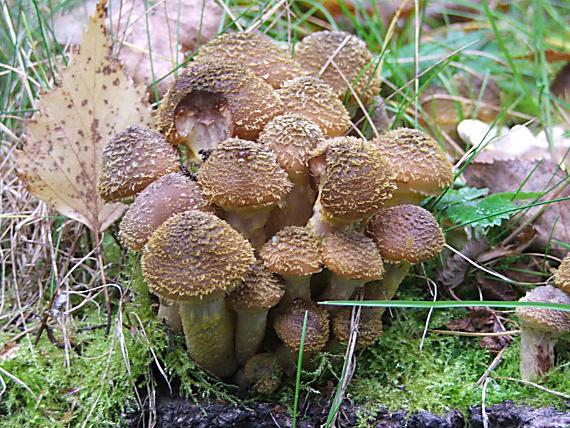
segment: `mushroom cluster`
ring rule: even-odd
[[[331,343],[347,342],[351,328],[351,311],[317,304],[322,301],[355,299],[391,299],[411,265],[431,259],[443,249],[444,235],[433,215],[417,205],[423,197],[437,193],[452,182],[452,166],[436,142],[419,130],[399,128],[370,141],[349,135],[352,119],[344,104],[368,108],[379,93],[379,82],[372,56],[362,40],[345,32],[328,31],[309,35],[297,45],[295,59],[265,35],[250,33],[230,33],[210,41],[174,82],[157,111],[156,131],[135,124],[114,137],[105,147],[99,190],[105,200],[131,203],[120,225],[120,239],[129,250],[142,253],[141,266],[150,291],[159,297],[159,317],[170,327],[184,334],[189,355],[202,367],[218,377],[235,376],[237,382],[267,394],[277,387],[282,374],[295,364],[305,321],[304,354],[307,360]],[[371,345],[382,333],[381,309],[364,309],[362,313],[358,349]]]

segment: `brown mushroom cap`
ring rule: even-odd
[[[161,177],[144,189],[136,198],[125,214],[121,222],[119,235],[123,244],[131,250],[136,252],[140,251],[155,230],[167,219],[173,215],[192,209],[214,211],[207,204],[198,185],[188,177],[180,173],[171,173]]]
[[[265,244],[260,251],[260,256],[269,271],[275,273],[282,275],[295,275],[299,276],[310,275],[318,272],[322,270],[322,253],[321,242],[318,237],[305,227],[290,226],[281,230],[268,241]]]
[[[223,111],[227,117],[229,129],[227,137],[232,136],[247,139],[256,139],[263,128],[272,118],[282,113],[282,103],[277,94],[269,84],[242,67],[213,61],[190,65],[175,81],[163,100],[157,114],[157,127],[168,139],[172,144],[178,144],[184,141],[185,135],[180,135],[177,129],[177,119],[184,117],[190,113],[208,111],[219,112]]]
[[[559,267],[557,273],[556,271],[555,284],[556,286],[568,294],[570,294],[570,254],[568,254],[563,260]]]
[[[176,149],[166,141],[162,135],[151,129],[141,125],[134,125],[114,136],[105,146],[102,156],[102,169],[98,184],[98,190],[101,197],[108,202],[129,198],[141,191],[160,176],[179,170],[179,155]]]
[[[227,223],[212,214],[196,210],[189,210],[171,217],[162,224],[153,234],[144,248],[142,258],[142,271],[151,291],[160,297],[179,302],[189,301],[195,298],[201,298],[209,295],[224,294],[234,289],[249,271],[251,266],[255,261],[253,249],[247,240]]]
[[[369,142],[353,137],[339,137],[327,141],[322,148],[313,153],[312,157],[324,156],[326,167],[325,180],[322,186],[320,200],[323,214],[327,217],[342,222],[351,222],[366,218],[378,211],[391,196],[395,186],[393,169],[379,149]]]
[[[426,261],[438,255],[441,251],[445,243],[444,234],[434,216],[428,211],[416,205],[400,205],[383,209],[370,219],[367,225],[367,234],[375,241],[384,260],[396,262],[405,261],[411,263],[417,263]]]
[[[373,281],[381,278],[384,270],[383,266],[383,262],[377,247],[371,239],[356,231],[338,231],[327,234],[323,240],[323,260],[326,267],[341,278],[364,281]]]
[[[382,153],[394,167],[398,184],[405,184],[412,191],[423,194],[436,194],[453,181],[452,166],[443,151],[433,139],[420,130],[404,128],[399,128],[385,133],[373,141],[380,149]]]
[[[555,310],[526,307],[517,307],[516,314],[526,327],[537,330],[550,332],[555,335],[565,333],[570,331],[570,312]],[[550,285],[536,287],[528,291],[524,297],[518,300],[522,302],[540,302],[557,303],[570,305],[570,296],[559,289]]]
[[[284,82],[293,78],[307,74],[305,70],[290,57],[287,52],[282,49],[267,36],[261,33],[245,32],[237,32],[233,33],[226,33],[211,40],[200,48],[198,55],[194,59],[195,63],[214,60],[247,68],[251,72],[264,80],[274,88],[279,88]]]
[[[362,308],[358,326],[358,335],[356,345],[358,349],[366,348],[372,344],[382,335],[383,327],[381,319],[374,315],[374,311],[366,310],[370,308]],[[351,325],[352,309],[345,308],[337,312],[332,319],[332,326],[335,337],[341,342],[348,343],[351,333]]]
[[[280,384],[283,374],[283,370],[280,365],[276,356],[270,353],[259,353],[248,359],[244,367],[244,375],[248,383],[252,384],[253,391],[260,394],[271,394],[276,391]]]
[[[261,262],[257,262],[246,276],[241,284],[226,297],[228,303],[235,311],[254,311],[268,309],[276,305],[280,301],[284,294],[284,289],[278,277],[266,270]]]
[[[366,43],[354,35],[341,31],[322,31],[313,33],[307,36],[296,46],[295,53],[296,60],[307,70],[312,74],[318,76],[334,89],[335,93],[342,98],[349,89],[347,83],[351,84],[354,91],[360,99],[366,105],[370,99],[379,94],[380,90],[380,81],[377,74],[372,54],[367,48]],[[319,75],[325,64],[329,64],[321,75]],[[334,65],[330,62],[334,60]]]
[[[208,158],[198,171],[198,180],[208,201],[223,208],[264,207],[273,205],[280,201],[288,194],[292,187],[287,174],[279,165],[275,155],[268,147],[256,142],[231,138],[221,143],[213,150]]]
[[[285,310],[276,317],[275,324],[275,330],[279,338],[283,341],[286,346],[294,351],[298,351],[300,347],[300,343],[303,327],[305,311],[308,311],[304,348],[304,352],[317,352],[323,349],[329,337],[329,322],[327,310],[311,302],[304,301],[303,299],[295,299]]]
[[[324,137],[318,125],[306,118],[297,114],[288,113],[274,118],[264,129],[259,137],[259,142],[269,147],[275,152],[278,161],[282,168],[286,170],[290,176],[300,175],[304,175],[308,173],[308,162],[309,154],[315,149],[324,141]]]
[[[283,103],[283,108],[285,113],[295,113],[305,117],[311,120],[317,124],[325,135],[329,137],[341,136],[347,132],[350,126],[350,118],[346,109],[334,92],[331,87],[316,77],[299,77],[288,81],[283,84],[282,88],[277,91]]]

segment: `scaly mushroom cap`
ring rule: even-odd
[[[275,154],[267,147],[259,143],[235,138],[231,138],[221,143],[213,150],[208,158],[198,171],[198,180],[208,201],[223,208],[262,207],[274,205],[281,200],[288,194],[292,187],[287,174],[278,164]]]
[[[391,196],[395,186],[393,169],[379,149],[369,142],[353,137],[340,137],[327,141],[322,148],[316,150],[310,157],[314,158],[324,156],[325,170],[320,199],[323,214],[327,217],[340,222],[352,222],[366,218],[378,211]]]
[[[141,125],[130,126],[130,127],[114,136],[105,146],[102,156],[102,169],[98,184],[98,190],[101,197],[108,202],[129,198],[135,195],[161,176],[179,170],[179,155],[176,149],[166,141],[162,135],[151,129]]]
[[[296,113],[309,119],[319,125],[323,133],[329,137],[341,136],[347,132],[350,126],[350,118],[346,109],[334,92],[331,87],[316,77],[299,77],[288,81],[283,84],[282,88],[277,91],[283,103],[283,108],[285,113]]]
[[[311,302],[307,302],[302,299],[295,299],[284,311],[277,316],[274,325],[276,333],[286,346],[294,351],[298,351],[300,347],[300,343],[303,327],[305,311],[308,311],[304,348],[304,352],[317,352],[323,349],[329,337],[329,322],[327,310]]]
[[[180,173],[170,173],[159,178],[140,193],[125,214],[121,222],[119,235],[122,242],[129,249],[136,252],[140,251],[155,230],[167,219],[173,215],[192,209],[196,209],[208,211],[214,211],[207,204],[198,185],[188,177]]]
[[[416,205],[400,205],[383,209],[370,219],[367,225],[367,234],[375,241],[384,260],[396,262],[405,261],[411,263],[417,263],[426,261],[438,255],[441,251],[445,243],[444,234],[434,216],[428,211]]]
[[[282,275],[292,275],[301,276],[314,274],[322,270],[322,253],[321,242],[318,237],[305,227],[289,226],[281,230],[268,241],[265,244],[260,251],[260,256],[269,271],[275,273]]]
[[[358,327],[358,335],[356,343],[356,348],[361,349],[366,348],[372,344],[382,335],[383,331],[382,321],[371,311],[362,307]],[[349,341],[351,332],[351,325],[352,309],[345,308],[336,313],[332,320],[332,326],[335,337],[341,342],[347,343]]]
[[[153,234],[144,248],[142,258],[142,271],[151,291],[163,298],[178,302],[182,302],[217,294],[225,294],[234,289],[249,271],[251,266],[255,261],[253,249],[247,240],[227,223],[212,214],[196,210],[189,210],[171,217],[162,224]]]
[[[563,291],[570,295],[570,254],[568,254],[563,260],[558,269],[555,279],[555,285]]]
[[[380,92],[380,81],[376,72],[376,67],[373,58],[364,41],[353,35],[342,31],[320,31],[307,36],[295,47],[295,58],[310,73],[319,77],[334,89],[338,96],[343,97],[349,90],[347,82],[351,85],[355,93],[365,105]],[[328,65],[322,74],[319,73],[327,63]]]
[[[253,356],[246,361],[244,368],[244,374],[246,381],[252,385],[251,389],[257,393],[266,395],[274,393],[280,385],[283,374],[283,371],[276,356],[270,353],[261,353]]]
[[[260,33],[235,32],[223,34],[211,40],[200,48],[198,55],[194,58],[194,62],[201,62],[215,60],[220,62],[233,64],[247,69],[257,76],[261,78],[273,87],[277,89],[286,81],[299,76],[308,74],[301,66],[291,59],[287,52],[282,49],[267,36]]]
[[[273,119],[264,129],[260,135],[259,142],[269,147],[275,152],[278,161],[282,168],[286,170],[290,176],[301,175],[306,175],[308,172],[308,162],[309,154],[315,149],[324,141],[324,137],[318,125],[312,121],[296,114],[284,114]]]
[[[200,115],[200,120],[206,125],[217,120],[217,116],[222,115],[225,121],[221,130],[217,131],[220,140],[233,136],[246,139],[256,139],[263,128],[272,118],[282,113],[282,103],[273,88],[261,79],[242,67],[218,62],[206,62],[190,65],[175,81],[163,100],[157,114],[157,128],[174,144],[181,144],[188,136],[188,120],[192,121],[196,115]]]
[[[226,297],[228,303],[235,311],[254,311],[268,309],[276,305],[280,301],[284,294],[284,289],[278,277],[266,270],[261,262],[256,262],[252,267],[251,271],[247,274],[242,283]]]
[[[340,277],[354,280],[369,281],[377,280],[381,278],[384,270],[383,266],[383,262],[377,247],[371,239],[356,231],[338,231],[327,234],[323,240],[323,259],[325,266],[331,271]]]
[[[554,335],[564,334],[570,330],[570,312],[556,310],[542,309],[527,307],[517,307],[516,314],[523,323],[525,327],[552,333]],[[550,285],[536,287],[528,291],[524,297],[518,300],[522,302],[538,302],[557,303],[570,305],[570,296],[559,289]]]
[[[433,139],[418,129],[399,128],[385,133],[373,141],[380,149],[382,153],[394,167],[398,185],[405,184],[411,191],[423,194],[436,194],[453,181],[452,166],[443,151]]]

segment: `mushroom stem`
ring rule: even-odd
[[[368,283],[365,287],[365,300],[392,300],[395,295],[398,288],[410,269],[410,263],[402,261],[398,263],[392,263],[388,265],[384,273],[382,280]],[[386,309],[385,307],[370,308],[378,318],[381,318]]]
[[[256,354],[263,339],[266,331],[267,319],[268,310],[258,310],[254,311],[237,311],[237,323],[235,341],[235,345],[237,361],[240,366],[244,364],[249,358]]]
[[[207,297],[180,304],[180,315],[187,346],[188,352],[192,359],[206,370],[216,376],[223,377],[232,375],[237,369],[234,347],[234,331],[232,319],[223,297],[218,295],[214,297]]]
[[[311,275],[298,276],[296,275],[280,275],[283,277],[285,284],[285,293],[279,305],[280,309],[289,306],[297,297],[306,301],[311,301],[311,294],[310,283]]]
[[[358,280],[354,280],[340,277],[336,274],[332,273],[330,281],[321,294],[318,299],[319,301],[334,300],[348,300],[355,290],[355,289],[364,285],[364,281]],[[327,308],[331,313],[331,310],[340,309],[340,307]]]
[[[276,349],[275,354],[277,357],[280,365],[283,369],[285,373],[288,377],[294,377],[295,371],[298,361],[299,352],[291,349],[284,344],[280,344]],[[315,367],[311,364],[312,357],[317,353],[305,350],[304,350],[303,354],[302,363],[302,368],[308,370]]]
[[[183,332],[182,324],[179,312],[179,304],[175,302],[163,298],[159,298],[159,302],[158,317],[162,322],[174,331],[178,333]]]
[[[523,325],[521,331],[521,337],[520,372],[522,380],[528,381],[532,381],[544,374],[554,367],[554,347],[558,339],[550,333],[526,327]]]
[[[255,248],[259,248],[265,243],[266,239],[264,228],[270,213],[272,207],[264,207],[262,208],[246,208],[226,209],[225,212],[226,221],[249,240]]]
[[[308,220],[307,226],[316,236],[323,237],[339,229],[339,227],[328,220],[326,218],[322,213],[322,209],[321,204],[319,198],[318,198],[313,208],[313,213],[312,217]]]

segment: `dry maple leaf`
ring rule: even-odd
[[[49,92],[42,95],[38,104],[38,112],[27,122],[23,148],[16,152],[16,163],[19,176],[30,192],[61,213],[84,224],[95,232],[102,231],[120,217],[127,206],[117,203],[105,204],[97,193],[97,182],[101,167],[101,156],[106,141],[114,134],[130,125],[140,123],[150,124],[151,114],[145,100],[146,96],[144,86],[137,86],[124,74],[119,62],[112,60],[104,26],[105,11],[103,2],[97,8],[96,14],[91,18],[80,47],[79,53],[73,57],[69,66],[61,73],[60,82]]]

